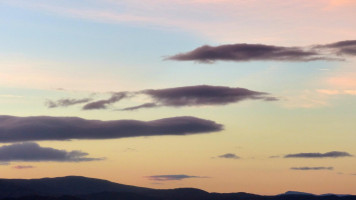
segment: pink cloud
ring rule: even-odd
[[[318,89],[317,92],[322,94],[329,95],[356,95],[356,90],[343,90],[327,89]]]
[[[335,87],[350,88],[350,89],[352,88],[356,89],[356,73],[354,73],[348,74],[350,73],[342,75],[341,75],[328,78],[327,82],[331,85]]]
[[[354,12],[356,3],[352,0],[315,0],[285,1],[277,0],[261,1],[253,0],[249,1],[239,0],[174,0],[170,1],[158,0],[153,1],[143,0],[128,0],[116,1],[112,0],[98,1],[93,1],[97,6],[90,6],[86,4],[81,6],[74,6],[69,0],[57,5],[54,1],[42,1],[41,3],[33,1],[4,0],[5,3],[20,7],[32,9],[47,13],[107,23],[129,23],[141,26],[164,28],[171,30],[181,30],[219,42],[240,42],[244,41],[255,42],[266,42],[282,44],[295,44],[295,38],[298,38],[298,45],[317,43],[324,43],[353,38],[356,33],[356,13]]]

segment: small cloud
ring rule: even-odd
[[[182,174],[180,175],[156,175],[144,177],[146,178],[153,181],[179,181],[184,179],[199,178],[208,178],[210,177],[196,176],[191,176]]]
[[[126,152],[133,152],[138,151],[136,149],[132,148],[127,148],[123,151]]]
[[[21,170],[22,169],[29,169],[34,168],[34,166],[28,165],[16,165],[18,166],[13,166],[12,168]]]
[[[93,158],[87,157],[89,154],[81,151],[70,151],[70,152],[47,147],[42,147],[36,143],[29,142],[25,143],[17,143],[9,145],[5,145],[0,147],[0,162],[41,162],[45,161],[68,162],[73,162],[94,161],[102,160],[105,158]]]
[[[322,153],[307,153],[289,154],[284,156],[284,158],[333,158],[346,157],[350,157],[354,156],[346,152],[334,151],[330,151],[332,152]]]
[[[218,158],[236,159],[240,159],[240,157],[235,154],[231,153],[225,153],[227,154],[219,155]]]
[[[334,170],[334,168],[332,167],[293,167],[289,169],[293,170]]]

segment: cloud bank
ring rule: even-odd
[[[29,117],[0,116],[0,142],[19,142],[30,141],[53,140],[91,139],[109,139],[130,137],[147,136],[180,135],[184,135],[204,133],[217,132],[223,130],[223,125],[217,123],[213,121],[187,116],[166,118],[150,121],[126,120],[101,121],[99,120],[90,120],[74,117],[51,117],[47,116]]]
[[[102,160],[105,158],[93,158],[87,157],[89,154],[81,151],[71,151],[69,152],[64,150],[60,150],[52,148],[44,147],[39,146],[37,143],[28,142],[26,143],[17,143],[9,145],[1,146],[0,149],[0,162],[38,162],[45,161],[68,162],[74,162],[93,161]]]
[[[331,152],[323,153],[307,153],[289,154],[284,156],[284,158],[333,158],[346,157],[350,157],[354,156],[348,153],[349,152],[332,151]]]
[[[197,178],[209,178],[207,177],[197,176],[193,176],[185,175],[181,174],[183,175],[159,175],[147,176],[146,178],[150,179],[148,180],[157,181],[179,181],[184,179]]]
[[[331,167],[293,167],[289,169],[293,170],[332,170],[335,168]]]
[[[287,61],[302,62],[318,60],[343,60],[343,56],[356,56],[356,40],[349,40],[323,45],[315,45],[307,47],[288,47],[259,44],[248,44],[244,43],[215,46],[209,46],[207,45],[199,47],[189,52],[179,54],[171,56],[165,59],[180,61],[195,61],[203,63],[212,63],[216,61],[233,61],[237,62],[252,61]]]

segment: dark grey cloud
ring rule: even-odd
[[[126,92],[116,92],[118,93],[113,93],[111,97],[105,100],[102,100],[91,102],[83,106],[83,110],[103,109],[106,109],[108,105],[110,105],[119,101],[127,97],[128,93]]]
[[[334,168],[332,167],[293,167],[289,169],[293,170],[334,170]]]
[[[119,110],[124,111],[130,111],[137,110],[143,108],[152,108],[160,106],[155,103],[144,103],[146,104],[142,104],[138,106],[129,107],[122,109]]]
[[[69,152],[64,150],[60,150],[52,148],[44,147],[39,146],[37,143],[28,142],[26,143],[17,143],[9,145],[1,146],[0,149],[0,162],[37,162],[46,161],[69,162],[77,162],[88,161],[103,160],[103,158],[93,158],[87,157],[89,154],[81,151],[71,151]]]
[[[18,166],[13,166],[12,168],[21,170],[22,169],[27,169],[36,168],[34,166],[28,165],[16,165]]]
[[[236,159],[240,159],[240,157],[235,154],[231,153],[225,153],[227,154],[219,155],[218,158]]]
[[[318,54],[317,50],[306,50],[302,48],[298,47],[288,47],[276,46],[260,44],[229,44],[231,45],[210,46],[206,45],[198,48],[192,51],[186,53],[182,53],[166,58],[170,60],[187,61],[196,61],[204,63],[212,63],[216,61],[234,61],[239,62],[243,61],[264,60],[287,61],[306,61],[321,60],[325,58]]]
[[[150,179],[148,180],[157,181],[174,181],[186,179],[195,178],[208,178],[210,177],[196,176],[192,176],[181,174],[179,175],[159,175],[147,176],[146,178]]]
[[[61,99],[56,101],[48,100],[45,103],[45,104],[48,108],[65,107],[73,105],[78,104],[86,103],[92,100],[91,98],[84,98],[82,99]]]
[[[234,88],[221,86],[199,85],[197,86],[190,86],[153,90],[155,89],[145,90],[139,93],[147,95],[153,99],[154,103],[146,104],[141,105],[136,107],[126,108],[126,110],[133,110],[132,108],[136,109],[143,108],[148,106],[152,107],[165,106],[177,107],[188,106],[194,106],[217,105],[224,105],[250,99],[251,100],[255,100],[274,101],[279,99],[269,96],[269,94],[264,92],[259,92],[250,90],[243,88]]]
[[[356,56],[356,40],[350,40],[348,41],[342,41],[325,45],[315,45],[307,47],[288,47],[259,44],[247,44],[243,43],[237,44],[232,44],[216,46],[211,46],[205,45],[186,53],[182,53],[168,57],[169,60],[186,61],[196,61],[204,63],[212,63],[216,61],[233,61],[237,62],[248,61],[268,60],[279,61],[299,61],[330,60],[342,60],[341,56],[345,55],[350,56]]]
[[[17,142],[30,141],[53,140],[89,139],[109,139],[130,137],[147,136],[180,135],[185,135],[203,133],[217,132],[222,130],[223,126],[213,121],[188,116],[167,118],[150,121],[126,120],[101,121],[99,120],[90,120],[74,117],[51,117],[47,116],[29,117],[0,116],[0,142]]]
[[[307,153],[289,154],[284,156],[284,158],[333,158],[346,157],[350,157],[354,156],[348,153],[349,152],[332,151],[331,152],[323,153]]]

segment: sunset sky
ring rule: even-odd
[[[124,184],[155,188],[195,187],[211,192],[246,192],[260,194],[279,194],[290,190],[314,193],[356,194],[356,0],[170,0],[0,0],[0,178],[37,178],[76,175],[104,179]]]

